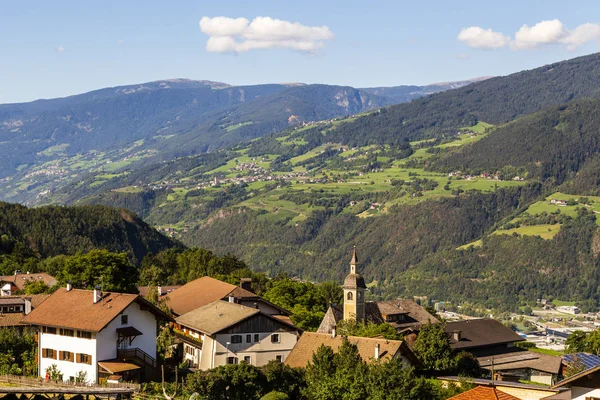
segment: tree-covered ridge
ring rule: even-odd
[[[118,253],[126,253],[132,262],[138,263],[149,253],[155,253],[173,247],[182,246],[158,232],[130,211],[102,206],[82,206],[70,207],[48,206],[36,208],[29,208],[19,205],[0,202],[0,232],[3,244],[0,253],[12,253],[15,247],[24,247],[29,252],[43,258],[61,255],[73,255],[79,252],[87,252],[93,249],[105,249]]]
[[[587,160],[600,152],[600,100],[579,100],[548,108],[529,116],[524,117],[500,127],[479,141],[463,147],[457,151],[441,155],[440,159],[432,161],[433,168],[447,172],[461,171],[465,174],[478,175],[483,172],[494,173],[504,168],[514,168],[514,174],[544,180],[550,180],[554,184],[560,184],[575,177],[578,171],[585,165]],[[589,164],[589,168],[593,168],[593,164]]]
[[[524,115],[530,114],[549,106],[561,104],[575,99],[600,97],[600,90],[596,84],[600,75],[600,53],[590,55],[556,63],[502,77],[493,78],[454,90],[435,94],[407,103],[389,107],[385,112],[363,117],[350,124],[341,125],[330,135],[335,141],[343,139],[352,144],[371,144],[394,143],[404,139],[413,140],[455,133],[460,127],[474,125],[479,121],[495,124],[506,123]]]

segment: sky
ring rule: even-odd
[[[596,0],[571,2],[548,0],[505,0],[501,2],[449,0],[429,1],[372,1],[302,0],[203,1],[105,0],[98,2],[62,0],[49,1],[1,0],[0,15],[0,103],[20,102],[78,94],[100,88],[173,78],[219,81],[235,85],[291,82],[320,83],[361,87],[425,84],[507,74],[599,51],[600,35],[600,2]]]

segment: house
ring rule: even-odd
[[[230,301],[216,300],[186,313],[176,318],[176,331],[179,338],[184,342],[184,359],[190,367],[204,370],[227,364],[236,364],[243,361],[256,366],[262,366],[273,360],[284,361],[296,343],[299,331],[287,316],[275,315],[264,312],[258,307],[249,307],[235,302],[235,298],[231,296]]]
[[[250,291],[251,280],[247,279],[242,279],[240,286],[233,285],[207,276],[192,281],[177,289],[167,294],[168,304],[176,316],[179,316],[218,300],[229,300],[233,298],[235,303],[241,304],[250,307],[258,307],[263,313],[271,315],[281,315],[290,316],[289,312],[271,303]]]
[[[0,297],[0,327],[15,327],[21,329],[25,326],[20,324],[21,320],[50,296],[46,294],[38,294],[36,295],[5,296]]]
[[[487,370],[496,372],[496,378],[504,380],[527,380],[550,385],[556,382],[561,370],[561,358],[529,351],[515,346],[515,344],[526,340],[498,321],[491,319],[484,318],[463,321],[449,322],[444,326],[448,335],[451,348],[456,352],[463,351],[469,352],[477,358],[481,367]]]
[[[494,354],[504,353],[514,348],[515,343],[525,341],[525,339],[498,321],[493,319],[485,318],[480,319],[473,319],[461,321],[449,322],[445,325],[445,330],[449,337],[451,348],[456,351],[467,351],[471,353],[475,356],[488,356]]]
[[[566,400],[570,399],[570,390],[562,388],[554,388],[537,384],[514,382],[499,381],[487,379],[471,378],[468,382],[484,388],[495,388],[498,399],[502,399],[503,393],[514,397],[521,400]],[[451,399],[469,400],[474,399],[487,399],[488,394],[495,393],[491,391],[466,391],[464,396],[468,393],[471,397],[452,397]],[[450,383],[459,386],[465,382],[464,377],[453,376],[437,377],[436,379],[441,382],[443,387],[447,387]]]
[[[552,387],[555,388],[570,388],[571,394],[570,400],[593,400],[600,399],[600,366],[596,366],[569,377],[559,382]]]
[[[550,204],[552,204],[560,206],[567,206],[568,204],[569,203],[565,200],[551,199],[550,202]]]
[[[349,342],[356,345],[362,359],[368,363],[379,360],[389,360],[401,357],[404,366],[418,365],[419,361],[409,348],[405,341],[397,340],[389,340],[382,338],[373,338],[350,336],[342,336],[336,335],[335,330],[330,334],[307,332],[303,333],[295,346],[285,361],[285,364],[294,367],[305,368],[321,345],[331,347],[335,353],[343,343],[344,338],[348,338]]]
[[[330,334],[340,320],[352,320],[377,323],[387,323],[395,328],[399,332],[415,328],[428,323],[438,323],[439,321],[424,309],[412,300],[402,299],[387,301],[365,302],[366,285],[364,279],[357,271],[358,261],[356,247],[354,249],[350,265],[350,272],[346,277],[342,286],[344,293],[343,306],[331,305],[326,313],[317,331],[319,333]]]
[[[14,275],[0,276],[0,296],[10,296],[15,294],[15,292],[24,290],[26,284],[38,281],[40,281],[50,287],[54,286],[57,282],[55,277],[45,273],[22,273],[17,270]]]
[[[47,368],[55,364],[65,381],[74,381],[83,377],[88,382],[97,382],[113,375],[118,375],[127,381],[140,381],[156,377],[157,370],[156,353],[156,341],[158,330],[158,321],[173,321],[169,316],[137,294],[129,294],[73,289],[68,284],[66,288],[60,288],[31,312],[22,319],[21,324],[38,327],[38,353],[39,377],[45,377]]]

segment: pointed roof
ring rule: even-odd
[[[495,387],[491,387],[477,386],[477,387],[450,398],[449,400],[515,400],[519,400],[519,398],[513,396],[500,390]]]
[[[357,253],[356,250],[356,246],[354,246],[352,258],[350,264],[353,265],[357,265],[358,263]]]

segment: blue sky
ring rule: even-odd
[[[490,75],[501,75],[599,51],[600,28],[600,1],[569,2],[528,0],[495,2],[473,1],[327,1],[200,1],[60,1],[5,0],[0,15],[0,103],[16,102],[70,95],[104,87],[171,78],[207,79],[234,84],[253,84],[279,82],[296,82],[338,84],[358,87],[432,83]],[[294,49],[307,45],[285,42],[273,45],[271,32],[260,32],[260,50],[250,45],[218,45],[207,51],[208,35],[201,30],[199,23],[202,17],[247,18],[247,24],[239,20],[241,29],[252,29],[256,16],[302,24],[314,47],[308,51]],[[207,32],[222,35],[223,26],[215,19]],[[231,44],[245,39],[240,36],[232,36]],[[555,21],[530,29],[541,21]],[[326,28],[315,34],[310,27]],[[525,23],[530,27],[515,35]],[[464,32],[458,40],[461,29],[476,27]]]

